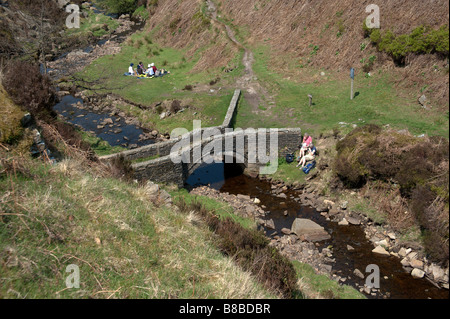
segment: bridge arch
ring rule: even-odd
[[[209,154],[202,156],[202,160],[200,162],[192,163],[186,163],[184,171],[185,171],[184,178],[186,180],[197,170],[201,167],[205,165],[217,163],[229,164],[233,164],[238,166],[244,171],[249,167],[248,162],[247,154],[238,151],[238,152],[235,151],[231,152],[219,152],[215,155],[211,157],[215,160],[211,163],[207,163],[204,159],[212,155]]]

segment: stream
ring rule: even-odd
[[[85,107],[82,99],[68,95],[63,97],[61,101],[52,108],[68,122],[77,126],[86,131],[107,142],[113,147],[117,146],[135,148],[156,143],[153,139],[141,139],[142,134],[148,133],[148,130],[127,123],[126,119],[118,115],[98,112],[95,112]]]
[[[369,298],[378,298],[405,299],[448,299],[450,293],[446,290],[438,288],[425,279],[415,279],[403,269],[398,258],[394,257],[385,257],[372,253],[374,246],[365,236],[362,226],[340,226],[337,222],[328,221],[313,208],[306,206],[295,200],[300,193],[296,191],[286,191],[287,198],[280,198],[271,193],[271,183],[244,175],[241,168],[235,165],[218,163],[202,166],[190,176],[187,182],[187,188],[192,188],[203,185],[207,185],[223,193],[247,195],[253,198],[257,198],[261,201],[260,206],[266,206],[264,210],[270,212],[266,219],[273,219],[276,230],[265,229],[268,238],[275,231],[280,235],[282,228],[291,228],[292,224],[296,218],[310,219],[321,226],[331,235],[331,239],[316,243],[316,247],[320,250],[331,246],[335,261],[332,265],[332,273],[346,278],[345,284],[353,286],[357,289],[365,284],[365,280],[354,275],[353,270],[358,269],[364,273],[367,266],[373,264],[380,267],[380,293],[375,296],[365,295]],[[347,245],[354,247],[354,251],[348,251]]]
[[[53,108],[66,122],[70,123],[91,134],[109,143],[111,147],[119,146],[130,149],[144,146],[155,143],[155,140],[150,138],[143,138],[150,130],[131,124],[129,124],[125,118],[115,113],[106,113],[92,109],[81,99],[69,94],[62,97],[58,103]],[[99,39],[94,43],[82,48],[62,53],[51,62],[56,62],[58,68],[45,68],[42,64],[40,65],[41,73],[48,73],[53,80],[57,80],[64,76],[70,75],[76,67],[85,67],[90,63],[82,58],[78,59],[66,59],[71,52],[80,51],[87,54],[92,54],[96,48],[100,48],[108,43],[110,39],[117,43],[121,43],[130,35],[140,30],[144,27],[145,23],[141,21],[135,21],[126,31],[114,32],[109,36]],[[103,13],[115,19],[120,18],[116,15],[107,14],[104,10],[92,5],[95,8],[94,13],[98,14]],[[59,86],[55,90],[60,91]],[[57,63],[61,61],[65,63]]]

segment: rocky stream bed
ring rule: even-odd
[[[224,182],[208,186],[193,187],[191,194],[210,197],[229,204],[237,215],[254,219],[261,230],[265,232],[274,247],[278,248],[287,258],[311,265],[318,274],[326,275],[340,283],[351,285],[370,298],[419,299],[441,299],[448,298],[448,268],[444,269],[426,259],[420,247],[405,247],[401,245],[396,233],[387,226],[381,227],[363,215],[352,210],[346,202],[336,203],[325,197],[318,195],[311,184],[299,184],[292,186],[263,177],[256,178],[243,175],[227,178]],[[366,279],[370,273],[365,270],[370,265],[376,265],[380,270],[380,289],[371,288],[366,285]]]

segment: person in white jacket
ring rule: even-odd
[[[132,63],[131,63],[128,70],[128,73],[124,74],[127,75],[132,76],[136,75],[136,73],[133,68],[134,64]]]

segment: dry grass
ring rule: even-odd
[[[381,212],[391,226],[395,229],[405,233],[413,227],[419,227],[421,231],[423,244],[430,260],[439,263],[448,264],[448,203],[449,199],[448,172],[449,152],[447,139],[439,137],[428,137],[420,138],[390,130],[383,130],[376,126],[371,125],[354,130],[338,143],[336,148],[338,153],[336,157],[334,168],[339,177],[347,186],[361,188],[365,196],[370,199],[371,205]]]
[[[201,52],[200,58],[191,72],[200,72],[222,66],[226,67],[238,53],[238,49],[228,39],[225,32],[216,27],[215,24],[208,24],[207,21],[211,22],[209,18],[202,12],[203,8],[199,1],[185,1],[181,2],[171,1],[160,1],[155,13],[149,21],[147,25],[148,30],[155,30],[154,38],[163,46],[169,46],[178,49],[187,49],[186,57],[191,57],[198,52]],[[174,20],[174,16],[179,18]]]
[[[410,213],[407,200],[401,196],[399,189],[392,188],[392,185],[380,182],[374,182],[366,185],[361,191],[361,195],[365,197],[370,198],[371,206],[376,208],[376,209],[384,214],[389,225],[396,231],[403,232],[415,225],[416,221],[414,215]]]
[[[161,207],[149,199],[146,186],[123,182],[110,177],[103,166],[93,163],[90,168],[82,157],[64,160],[52,167],[37,160],[9,157],[9,162],[2,161],[0,168],[0,260],[2,267],[0,298],[16,298],[20,296],[30,298],[213,298],[263,299],[275,296],[261,287],[250,274],[242,270],[215,248],[212,235],[208,229],[200,225],[195,214],[183,215],[175,208]],[[70,264],[78,264],[81,272],[81,289],[65,289],[65,267]]]
[[[394,75],[394,84],[406,97],[416,99],[425,92],[432,105],[446,111],[449,99],[449,88],[448,67],[445,60],[433,55],[410,56],[408,68],[398,68],[388,56],[378,52],[363,35],[363,23],[368,15],[364,8],[371,3],[354,0],[330,2],[326,0],[314,1],[299,1],[292,3],[280,0],[263,2],[256,0],[245,1],[233,0],[219,0],[222,16],[227,17],[240,30],[245,31],[245,40],[250,46],[269,45],[275,51],[270,64],[281,73],[285,74],[293,79],[304,82],[321,81],[320,77],[314,78],[308,75],[304,68],[300,69],[300,65],[317,69],[331,70],[340,72],[342,80],[348,78],[348,71],[352,67],[356,68],[357,76],[363,76],[361,60],[376,55],[374,70]],[[436,29],[441,26],[448,24],[448,15],[449,5],[447,1],[441,0],[437,1],[431,6],[426,2],[384,0],[376,3],[381,9],[382,30],[392,29],[395,34],[409,33],[417,26],[426,25]],[[360,49],[363,42],[368,46],[364,50]],[[319,50],[313,50],[316,45]],[[436,72],[434,66],[438,67]]]

